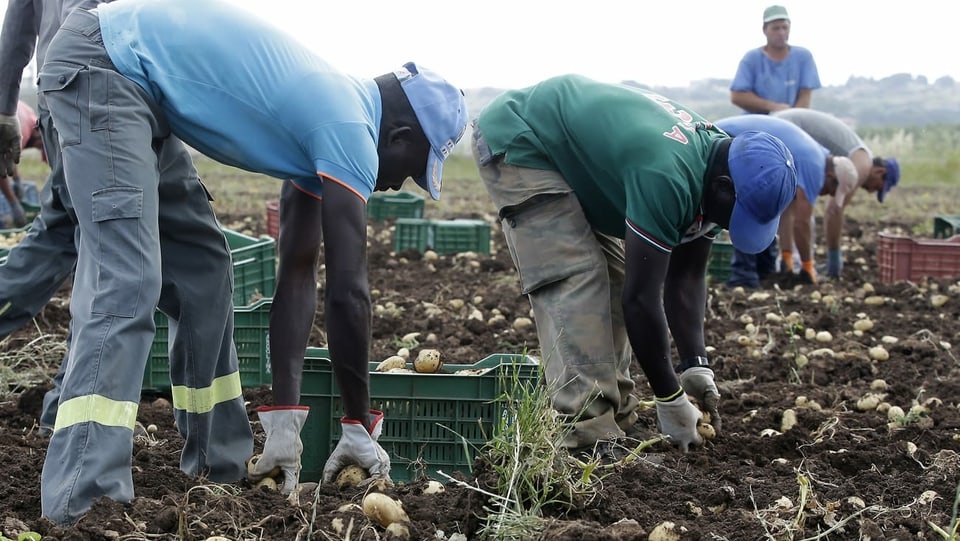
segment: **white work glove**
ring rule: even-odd
[[[658,423],[661,433],[669,437],[671,443],[677,446],[686,454],[691,444],[700,445],[703,441],[697,430],[697,424],[701,417],[700,411],[691,403],[685,394],[681,393],[679,397],[668,402],[656,401],[656,407]]]
[[[684,370],[679,377],[681,385],[685,393],[695,398],[701,406],[710,416],[710,423],[718,434],[721,429],[722,421],[718,410],[720,395],[716,385],[714,372],[709,367],[694,367]]]
[[[27,223],[27,221],[24,210],[20,202],[15,200],[11,206],[11,209],[13,226],[19,228],[25,226]]]
[[[8,115],[0,114],[0,177],[11,176],[15,174],[15,165],[20,162],[21,146],[21,133],[18,119],[16,115]]]
[[[282,472],[283,480],[278,486],[279,491],[286,495],[290,494],[297,486],[301,469],[301,454],[303,450],[300,433],[309,413],[309,407],[301,406],[263,406],[256,411],[266,436],[263,453],[248,476],[249,481],[256,483],[269,476],[274,469],[279,467]]]
[[[328,483],[334,481],[339,472],[345,467],[352,464],[358,465],[369,473],[371,479],[390,479],[390,459],[388,454],[377,442],[381,433],[384,416],[382,412],[375,410],[369,411],[371,429],[369,433],[360,421],[349,419],[345,417],[341,419],[342,433],[337,446],[326,461],[322,476],[322,483]]]

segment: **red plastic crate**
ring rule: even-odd
[[[267,219],[267,234],[274,239],[278,239],[279,235],[279,200],[266,201]]]
[[[952,237],[948,240],[918,239],[881,232],[878,239],[878,263],[881,282],[910,281],[919,281],[926,277],[935,278],[951,278],[960,277],[960,235]]]

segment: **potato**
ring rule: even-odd
[[[366,516],[381,526],[386,527],[396,522],[410,522],[409,518],[403,509],[401,502],[379,492],[370,492],[363,498],[362,505],[363,511]]]
[[[439,371],[442,366],[442,362],[439,351],[435,349],[422,349],[414,362],[414,371],[421,373],[435,373]]]
[[[276,480],[271,477],[266,477],[261,480],[254,486],[259,487],[265,487],[271,490],[277,490],[278,485]]]
[[[706,423],[701,423],[697,425],[697,430],[699,434],[703,439],[707,441],[715,439],[716,435],[716,431],[714,427],[710,424]]]
[[[348,465],[339,472],[336,478],[336,483],[339,489],[358,486],[361,482],[369,477],[368,472],[359,466],[355,465]]]
[[[255,466],[262,456],[261,454],[256,454],[248,459],[247,464],[247,469],[248,475],[253,475]],[[277,466],[267,473],[266,478],[275,478],[281,476],[282,472],[281,468]]]
[[[406,362],[404,358],[397,355],[393,356],[389,357],[378,364],[375,371],[381,372],[385,372],[394,369],[401,368],[405,368]]]
[[[409,530],[405,524],[398,522],[394,522],[396,523],[392,523],[386,527],[386,531],[395,538],[400,539],[409,539],[410,535]]]

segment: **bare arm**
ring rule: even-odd
[[[801,108],[811,108],[812,102],[812,94],[813,90],[808,88],[799,89],[797,98],[794,107]]]
[[[280,236],[278,240],[278,250],[279,260],[276,289],[271,307],[269,331],[273,393],[274,404],[280,406],[294,406],[299,404],[304,356],[316,311],[317,299],[317,263],[321,245],[321,201],[299,190],[290,182],[284,182],[281,191],[280,216]]]
[[[801,262],[813,261],[811,241],[811,234],[810,219],[812,215],[813,208],[807,199],[802,189],[798,188],[796,197],[790,206],[793,208],[793,228],[794,239]]]
[[[827,204],[824,216],[824,224],[826,245],[828,250],[840,249],[840,241],[844,220],[844,210],[852,194],[846,197],[843,206],[837,204],[835,197],[830,197]]]
[[[731,91],[731,102],[742,109],[754,113],[768,113],[790,108],[790,104],[775,102],[762,98],[753,92],[749,91]]]
[[[335,375],[340,389],[346,417],[362,421],[369,431],[369,361],[371,334],[371,305],[367,264],[366,204],[354,192],[332,181],[324,183],[323,214],[324,257],[326,268],[326,288],[324,294],[324,308],[328,343]]]

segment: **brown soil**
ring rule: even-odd
[[[769,282],[760,290],[771,295],[762,301],[720,286],[711,287],[706,331],[722,392],[723,434],[705,446],[684,455],[662,443],[653,449],[654,460],[634,461],[604,478],[598,498],[574,508],[548,509],[542,539],[647,539],[658,525],[673,522],[678,540],[830,539],[941,539],[932,526],[950,529],[960,477],[960,362],[947,343],[959,344],[960,293],[954,280],[879,285],[875,267],[875,237],[856,235],[862,246],[849,251],[843,281],[816,286]],[[384,529],[369,523],[357,506],[363,493],[326,486],[301,494],[299,506],[264,488],[213,485],[186,476],[177,469],[181,440],[173,425],[169,401],[145,395],[138,421],[158,426],[156,434],[136,436],[134,468],[136,499],[128,505],[102,500],[75,526],[60,529],[40,517],[39,482],[46,441],[36,434],[36,422],[45,386],[13,390],[0,405],[0,530],[11,539],[27,529],[41,533],[44,540],[127,539],[206,539],[217,534],[229,539],[388,539]],[[516,317],[529,317],[529,305],[519,292],[511,262],[495,227],[493,256],[446,256],[431,262],[414,253],[392,254],[386,224],[373,224],[370,257],[371,284],[378,304],[394,303],[402,317],[375,316],[372,359],[380,360],[396,352],[396,338],[410,332],[437,335],[436,347],[449,359],[477,360],[497,352],[537,351],[534,330],[515,331],[510,324]],[[479,492],[448,482],[442,495],[420,495],[424,480],[384,490],[400,499],[409,517],[411,539],[448,539],[456,532],[475,539],[489,501]],[[6,351],[21,348],[42,333],[65,335],[67,290],[36,321],[0,345]],[[799,312],[802,327],[833,334],[828,344],[802,338],[791,345],[784,324],[767,321],[768,312],[784,316]],[[453,297],[472,303],[488,318],[495,307],[505,316],[506,324],[490,327],[448,306]],[[888,334],[900,340],[886,345],[890,360],[872,361],[867,351]],[[737,343],[746,333],[744,315],[760,328],[755,349]],[[271,399],[268,388],[247,390],[250,412]],[[467,482],[490,487],[490,474],[482,465]],[[865,314],[876,326],[857,337],[853,323]],[[885,411],[892,404],[909,413],[901,422],[890,423]],[[860,400],[869,393],[881,394],[880,408],[866,408]],[[951,297],[942,308],[933,308],[929,298],[937,292]],[[640,425],[653,434],[654,412],[646,409]],[[786,411],[796,413],[797,425],[781,430]],[[444,309],[441,316],[427,317],[425,301]],[[804,353],[810,363],[799,369],[790,352]],[[322,313],[311,343],[322,345]],[[643,375],[635,371],[641,395],[649,400]],[[885,298],[881,305],[866,305],[864,298],[874,295]]]

